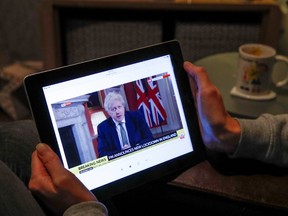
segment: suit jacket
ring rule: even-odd
[[[138,111],[125,111],[125,115],[126,127],[128,135],[129,140],[131,147],[135,147],[136,145],[144,143],[149,141],[153,139],[153,136],[142,114]],[[115,123],[111,117],[105,120],[98,125],[98,149],[99,157],[110,155],[117,153],[121,151],[121,147],[117,132]]]

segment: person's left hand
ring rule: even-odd
[[[32,157],[31,167],[32,171],[30,180],[29,185],[29,189],[47,205],[49,209],[58,214],[63,214],[66,209],[75,204],[86,201],[97,201],[97,199],[82,183],[76,176],[66,169],[65,169],[56,153],[46,144],[38,144],[35,151],[33,152]]]
[[[229,114],[224,105],[223,99],[221,93],[216,87],[210,80],[205,68],[201,67],[195,65],[190,62],[186,61],[183,66],[188,75],[189,75],[191,90],[195,100],[196,104],[197,113],[199,120],[202,138],[205,145],[208,149],[231,154],[235,151],[239,142],[241,134],[241,129],[238,121]]]

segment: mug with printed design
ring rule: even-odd
[[[278,55],[273,47],[268,46],[263,44],[244,44],[239,47],[238,53],[239,53],[237,70],[236,79],[236,85],[232,88],[231,93],[232,95],[241,97],[249,99],[260,100],[264,100],[276,98],[276,94],[273,90],[273,85],[277,87],[281,87],[285,86],[288,82],[288,58],[282,55]],[[273,73],[276,72],[274,65],[279,62],[283,62],[286,64],[285,71],[286,71],[284,79],[279,81],[275,82],[272,77]]]

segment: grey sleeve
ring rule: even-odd
[[[236,119],[239,121],[241,129],[241,137],[237,148],[233,154],[228,156],[232,158],[250,158],[262,161],[262,162],[275,164],[279,166],[288,167],[288,114],[277,115],[263,114],[259,118],[255,119]]]
[[[87,201],[89,202],[84,202],[77,204],[74,205],[69,208],[64,212],[63,216],[108,216],[108,211],[107,209],[102,203],[93,201]]]

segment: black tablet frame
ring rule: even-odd
[[[197,113],[195,107],[193,97],[190,88],[189,80],[183,68],[183,57],[181,51],[180,43],[175,40],[165,42],[105,57],[54,69],[27,76],[24,80],[24,85],[34,120],[36,124],[41,141],[48,144],[60,155],[52,124],[42,88],[44,86],[73,79],[122,66],[133,63],[165,55],[170,54],[175,72],[176,81],[178,86],[181,99],[194,151],[174,159],[142,171],[98,188],[93,191],[99,199],[106,199],[123,192],[149,182],[159,179],[169,179],[174,177],[181,172],[203,160],[206,156],[205,149],[202,140],[198,123]]]

